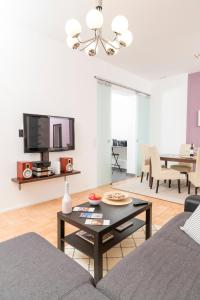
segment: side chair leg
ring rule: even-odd
[[[141,175],[141,183],[143,180],[144,172],[142,172]]]
[[[147,173],[146,178],[147,182],[148,181],[149,175],[149,173]]]
[[[178,179],[178,193],[181,193],[180,183],[180,179]]]
[[[169,180],[169,188],[171,188],[171,180]]]
[[[157,180],[156,193],[158,193],[159,185],[159,180]]]
[[[191,184],[190,180],[188,183],[188,194],[190,194]]]
[[[152,189],[153,185],[154,178],[152,176],[151,178],[151,182],[150,189]]]
[[[198,193],[198,187],[195,187],[195,195],[199,194]]]
[[[189,177],[187,172],[186,174],[186,186],[188,186],[189,182]]]

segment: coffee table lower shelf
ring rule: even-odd
[[[117,244],[135,232],[146,224],[145,222],[139,219],[135,218],[133,220],[132,218],[133,224],[133,225],[124,230],[125,231],[120,232],[115,229],[109,232],[115,236],[110,240],[102,244],[101,252],[104,253]],[[77,231],[73,233],[64,237],[62,240],[63,241],[69,244],[83,253],[92,258],[94,258],[94,246],[90,243],[87,241],[76,235]]]

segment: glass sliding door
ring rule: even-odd
[[[150,127],[149,129],[150,121],[150,97],[142,94],[137,94],[137,121],[137,130],[136,147],[135,160],[137,165],[136,170],[136,175],[140,177],[141,171],[141,162],[140,145],[143,144],[147,144],[149,143],[149,139]]]
[[[111,132],[111,86],[108,84],[101,81],[97,83],[97,185],[99,186],[103,185],[110,184],[112,180],[112,155]]]
[[[140,176],[141,172],[141,163],[140,144],[149,144],[149,123],[150,97],[124,89],[118,88],[102,81],[97,81],[97,144],[96,142],[97,149],[97,185],[99,186],[111,184],[112,180],[112,140],[126,140],[127,144],[125,151],[126,149],[126,159],[125,163],[123,153],[121,154],[119,149],[115,149],[118,154],[120,155],[118,160],[121,168],[125,170],[128,176],[132,174]]]
[[[130,91],[121,88],[121,89],[113,87],[112,90],[112,139],[116,142],[125,141],[127,146],[123,147],[114,147],[114,152],[117,152],[119,156],[118,161],[121,168],[129,174],[135,174],[136,166],[135,162],[136,142],[136,123],[137,103],[136,94]]]

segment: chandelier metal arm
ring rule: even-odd
[[[98,0],[97,3],[96,9],[100,11],[102,11],[103,5],[103,0]]]
[[[118,37],[118,34],[116,32],[115,35],[112,41],[113,42],[117,41]]]
[[[107,52],[106,49],[106,48],[101,38],[100,41],[105,52]]]
[[[117,50],[121,49],[119,48],[121,47],[117,47],[108,41],[103,38],[101,38],[103,42],[107,44],[113,48]]]
[[[93,38],[83,41],[80,40],[79,37],[77,38],[79,43],[82,44],[88,43],[95,40],[93,39],[95,38]]]
[[[79,50],[82,51],[89,47],[92,43],[96,41],[96,39],[92,39],[90,43],[85,46],[81,49]]]
[[[99,34],[96,38],[96,42],[95,51],[96,53],[98,45],[100,37]]]

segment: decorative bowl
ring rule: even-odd
[[[99,205],[101,201],[101,199],[95,200],[88,199],[88,202],[92,205]]]
[[[104,197],[109,200],[114,201],[119,201],[126,200],[130,197],[129,196],[127,193],[123,192],[116,192],[110,191],[112,192],[108,192],[104,193]]]

